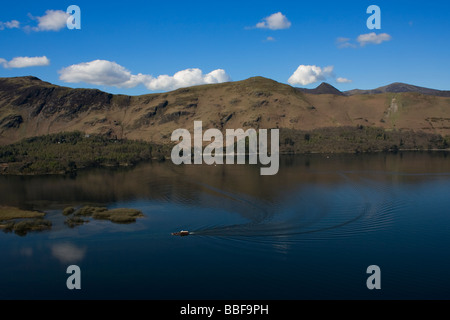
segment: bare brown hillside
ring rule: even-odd
[[[5,145],[29,137],[66,131],[79,131],[89,134],[102,134],[115,138],[141,139],[158,143],[169,143],[171,133],[178,128],[193,130],[193,120],[202,120],[204,128],[234,129],[241,128],[277,128],[301,131],[310,131],[325,128],[362,127],[360,126],[381,128],[387,131],[406,131],[450,136],[450,98],[410,92],[402,93],[357,94],[349,96],[326,94],[317,95],[302,92],[292,87],[266,78],[256,77],[241,81],[191,87],[170,92],[137,96],[115,95],[92,89],[75,89],[57,86],[40,80],[34,77],[18,77],[14,78],[0,78],[0,144]]]

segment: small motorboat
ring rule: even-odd
[[[182,231],[172,233],[172,235],[177,236],[188,236],[190,234],[189,231],[181,230]]]

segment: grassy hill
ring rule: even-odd
[[[312,130],[321,128],[355,126],[361,125],[378,127],[388,130],[404,130],[419,131],[446,136],[450,135],[450,98],[427,95],[413,92],[369,94],[346,96],[327,94],[310,94],[301,92],[293,87],[260,77],[256,77],[241,81],[191,87],[169,92],[137,96],[114,95],[91,89],[74,89],[52,85],[33,77],[20,77],[16,78],[0,78],[0,144],[8,144],[29,137],[66,131],[78,131],[90,134],[100,134],[119,139],[140,139],[165,144],[170,138],[170,134],[177,128],[193,129],[193,120],[202,120],[204,128],[283,128],[297,130]]]
[[[322,84],[322,89],[309,93],[266,78],[256,77],[240,81],[183,88],[170,92],[137,96],[115,95],[92,89],[75,89],[53,85],[33,77],[16,77],[12,78],[0,78],[0,145],[6,146],[33,137],[77,131],[83,135],[103,136],[107,141],[139,141],[161,146],[170,144],[171,133],[178,128],[186,128],[192,132],[194,120],[203,120],[203,129],[216,128],[221,130],[243,128],[279,128],[281,136],[281,151],[287,153],[314,152],[361,152],[406,149],[447,149],[450,133],[450,97],[438,96],[416,92],[391,92],[355,94],[348,96],[338,94],[328,86]],[[7,156],[0,154],[0,161],[7,162]]]

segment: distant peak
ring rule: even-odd
[[[413,92],[428,95],[433,95],[437,96],[450,97],[450,91],[446,91],[427,88],[399,82],[395,82],[385,86],[374,89],[368,90],[361,90],[357,89],[348,91],[347,90],[346,95],[364,94],[370,94],[391,93],[404,93]]]
[[[328,83],[324,82],[322,82],[317,88],[317,89],[320,88],[332,88],[336,90],[337,90],[335,87]]]
[[[297,88],[299,90],[306,93],[315,94],[328,94],[339,95],[343,95],[343,93],[336,88],[330,84],[325,82],[322,82],[321,84],[314,89]]]

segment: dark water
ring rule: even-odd
[[[130,299],[450,299],[450,157],[443,153],[407,153],[394,155],[321,155],[282,157],[279,173],[274,176],[260,176],[259,166],[239,165],[205,166],[175,166],[169,162],[143,164],[131,170],[92,170],[80,173],[75,177],[0,177],[0,204],[46,211],[53,222],[52,231],[30,233],[24,237],[0,232],[0,299],[63,299],[67,298]],[[146,216],[133,224],[121,225],[105,221],[94,221],[73,229],[64,226],[61,211],[66,206],[80,206],[86,204],[103,205],[110,208],[123,207],[141,209]],[[66,286],[66,267],[72,264],[80,266],[82,274],[82,290],[69,291]],[[381,290],[368,290],[366,268],[377,264],[381,269]],[[182,229],[195,233],[186,237],[176,237],[169,234]]]

